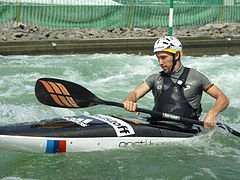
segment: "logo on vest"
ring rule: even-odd
[[[158,89],[162,89],[162,85],[158,85],[157,88]]]
[[[161,82],[157,82],[157,89],[160,90],[162,89],[162,85]]]
[[[184,91],[189,90],[190,89],[190,85],[185,85],[185,87],[183,87]]]

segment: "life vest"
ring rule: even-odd
[[[170,76],[162,71],[161,74],[163,78],[163,86],[162,93],[159,94],[155,101],[155,105],[153,109],[153,111],[162,112],[180,116],[182,117],[194,119],[198,119],[197,113],[197,109],[193,108],[189,103],[184,95],[184,89],[187,77],[190,69],[185,67],[183,72],[175,83],[172,81]],[[151,120],[156,120],[154,121],[163,120],[165,119],[160,119],[156,117],[151,117]]]

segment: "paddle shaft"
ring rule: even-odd
[[[178,121],[186,123],[200,125],[200,126],[204,126],[204,123],[201,121],[188,118],[178,116],[166,113],[157,112],[149,110],[142,108],[137,108],[136,112],[140,112],[152,115],[152,116],[156,116],[171,120]],[[219,123],[216,124],[216,125],[221,128],[228,131],[230,133],[236,136],[240,137],[240,132],[237,131],[233,129],[225,124]],[[115,106],[119,107],[124,108],[124,105],[121,103],[109,101],[102,101],[102,103],[100,104]]]
[[[202,121],[200,121],[192,119],[182,117],[166,113],[157,112],[149,110],[142,108],[137,108],[136,112],[140,112],[152,115],[153,116],[155,116],[168,119],[172,120],[179,121],[186,123],[195,124],[203,126],[204,125]],[[120,103],[109,101],[103,101],[103,104],[108,105],[115,106],[119,107],[124,108],[124,105]]]

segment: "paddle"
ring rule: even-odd
[[[75,83],[59,79],[47,78],[42,78],[37,80],[35,87],[35,94],[38,100],[42,103],[46,105],[57,107],[66,108],[83,108],[98,105],[106,105],[115,106],[123,108],[124,107],[122,103],[114,102],[110,101],[106,101],[99,98],[87,89]],[[146,113],[151,115],[160,117],[165,118],[170,120],[179,121],[186,123],[195,124],[203,126],[204,124],[202,121],[186,118],[170,114],[157,112],[141,108],[137,108],[138,112]],[[221,123],[217,123],[218,126],[229,131],[232,135],[240,136],[240,133],[236,131],[228,126]]]

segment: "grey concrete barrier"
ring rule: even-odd
[[[136,38],[134,39],[102,39],[80,40],[53,40],[31,41],[22,41],[0,42],[0,55],[6,56],[11,55],[53,55],[76,54],[90,54],[101,53],[105,54],[112,53],[122,53],[142,55],[153,55],[153,45],[157,38]],[[217,55],[226,54],[233,55],[240,54],[240,38],[232,38],[212,39],[201,37],[196,38],[179,38],[183,45],[184,49],[184,55],[194,56],[213,55]]]

